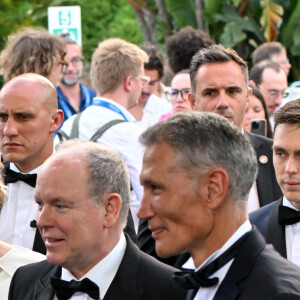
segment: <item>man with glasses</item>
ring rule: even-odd
[[[78,125],[78,138],[84,140],[88,140],[103,126],[108,124],[112,121],[117,120],[121,122],[107,129],[102,136],[96,139],[97,142],[111,146],[118,151],[124,160],[129,170],[132,189],[131,206],[131,211],[137,228],[138,222],[136,214],[141,202],[143,194],[143,189],[139,181],[139,175],[141,170],[142,164],[143,149],[139,143],[138,139],[142,131],[140,126],[136,124],[136,120],[129,111],[130,108],[136,105],[143,89],[149,81],[149,77],[144,75],[144,63],[148,58],[147,54],[137,46],[117,38],[112,38],[102,41],[92,56],[91,69],[91,81],[97,92],[97,96],[92,100],[92,104],[82,112]],[[63,124],[62,129],[69,137],[75,119],[77,115],[74,115]],[[58,143],[58,137],[56,137],[56,143]]]
[[[149,61],[144,64],[145,74],[150,77],[150,81],[143,89],[137,105],[131,108],[130,111],[144,130],[158,122],[159,117],[163,114],[169,112],[171,109],[171,105],[164,99],[158,96],[160,92],[160,81],[163,77],[164,73],[163,59],[161,54],[155,46],[151,44],[147,44],[139,47],[147,53],[149,57]]]
[[[287,77],[288,76],[291,66],[291,65],[287,56],[286,50],[284,46],[279,42],[275,41],[271,42],[268,42],[264,43],[258,47],[256,49],[253,53],[252,58],[253,65],[255,65],[264,61],[270,60],[279,64],[282,68]]]
[[[83,110],[91,105],[92,99],[96,96],[96,92],[93,90],[88,88],[81,83],[80,80],[82,76],[83,68],[83,58],[81,49],[79,45],[67,35],[62,35],[65,41],[67,50],[66,58],[69,63],[67,67],[64,71],[58,87],[57,88],[58,100],[58,104],[59,108],[63,110],[64,114],[64,121],[70,117],[78,112]]]
[[[250,76],[250,83],[258,87],[262,94],[265,100],[272,129],[274,124],[273,118],[273,114],[278,108],[281,105],[283,97],[285,97],[286,90],[288,85],[287,81],[287,77],[283,69],[276,63],[271,61],[267,61],[256,65],[251,69]]]

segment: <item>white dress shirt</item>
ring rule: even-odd
[[[98,285],[100,292],[100,299],[103,299],[116,274],[119,267],[123,258],[126,248],[126,240],[123,232],[119,241],[117,244],[109,254],[97,264],[87,273],[83,276],[80,280],[87,278],[94,282],[94,283]],[[63,268],[62,269],[61,279],[66,281],[77,280],[67,269]],[[87,293],[77,292],[69,299],[78,300],[91,300],[93,299],[86,294]],[[54,300],[58,300],[56,296],[54,296]]]
[[[16,181],[18,182],[8,184],[8,195],[0,214],[0,240],[1,240],[10,244],[17,245],[32,249],[36,230],[36,228],[29,227],[32,220],[36,220],[38,207],[34,200],[34,194],[35,188],[34,188],[22,181]],[[16,172],[20,172],[14,164],[10,163],[10,169]],[[39,167],[26,174],[37,174],[40,167]]]
[[[13,248],[7,252],[4,256],[0,257],[0,300],[4,300],[8,299],[8,295],[11,279],[15,271],[20,267],[27,264],[40,261],[45,259],[45,256],[41,254],[22,247],[17,246],[13,246]]]
[[[300,267],[300,222],[294,224],[285,226],[285,239],[286,243],[287,259]],[[284,196],[283,198],[283,206],[286,206],[290,208],[298,211],[298,209],[293,206]]]
[[[102,97],[101,100],[114,105],[123,113],[129,122],[126,122],[115,125],[108,129],[96,142],[110,146],[119,152],[128,168],[131,184],[136,197],[132,197],[130,205],[134,221],[136,226],[139,220],[136,215],[141,203],[143,194],[143,188],[140,184],[139,176],[142,168],[142,161],[144,150],[138,140],[142,132],[141,127],[137,125],[135,119],[130,112],[116,102]],[[112,120],[119,119],[124,119],[120,114],[106,107],[95,105],[91,105],[83,111],[79,123],[79,139],[85,140],[89,140],[96,131],[102,126]],[[64,122],[62,129],[68,136],[70,134],[75,115]],[[55,145],[59,143],[58,137],[56,136],[55,141]],[[101,99],[96,97],[95,99]]]
[[[154,94],[150,94],[152,95],[148,98],[148,100],[143,109],[143,115],[141,120],[136,123],[141,126],[143,130],[145,130],[158,122],[161,115],[169,112],[173,109],[172,108],[171,104],[164,99],[160,98]]]
[[[201,287],[194,298],[194,300],[212,300],[215,295],[218,289],[226,275],[230,267],[234,260],[233,258],[226,264],[221,268],[211,275],[209,278],[218,277],[219,279],[218,284],[212,287]],[[236,231],[227,241],[222,247],[222,248],[218,250],[205,260],[197,270],[199,270],[205,267],[214,260],[218,258],[222,254],[231,246],[241,237],[252,229],[250,222],[247,219]],[[191,258],[181,267],[186,268],[195,269],[195,264],[194,266],[193,262]]]

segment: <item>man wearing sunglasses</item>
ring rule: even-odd
[[[67,35],[63,35],[66,45],[67,51],[66,58],[69,62],[68,66],[64,69],[63,75],[57,88],[58,100],[58,104],[59,108],[63,110],[64,114],[64,121],[73,115],[83,110],[91,105],[92,99],[96,96],[96,92],[93,90],[88,88],[81,83],[80,80],[82,76],[83,68],[83,58],[81,49],[79,45]]]

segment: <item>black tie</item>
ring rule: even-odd
[[[26,183],[32,187],[34,188],[36,185],[37,174],[24,174],[17,172],[13,171],[10,169],[8,164],[5,164],[5,166],[2,172],[3,178],[6,185],[9,183],[14,183],[20,180]]]
[[[295,210],[291,208],[281,205],[279,206],[278,221],[280,225],[290,225],[300,222],[300,211]]]
[[[65,281],[58,278],[52,277],[51,278],[51,284],[53,288],[58,299],[59,300],[66,300],[72,297],[73,294],[77,292],[82,292],[88,294],[91,298],[95,299],[99,299],[99,287],[93,282],[87,278],[85,278],[81,281],[77,281],[73,280],[69,281]]]
[[[207,278],[221,268],[237,255],[237,253],[241,244],[248,235],[248,232],[239,239],[229,248],[222,254],[220,256],[205,267],[197,271],[183,272],[175,272],[173,276],[174,280],[183,288],[188,290],[192,289],[197,290],[201,287],[209,287],[213,286],[217,284],[219,280],[217,277],[211,278]]]

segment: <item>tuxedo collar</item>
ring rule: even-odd
[[[254,263],[256,259],[258,254],[265,248],[266,244],[263,238],[259,233],[256,228],[253,228],[241,246],[239,251],[232,264],[229,270],[216,293],[214,300],[229,299],[235,299],[238,297],[239,293],[238,283],[248,276]]]
[[[280,225],[278,222],[278,217],[279,205],[282,205],[283,198],[281,198],[273,207],[271,211],[267,226],[266,235],[266,242],[272,244],[276,250],[277,251],[284,257],[286,258],[287,256],[286,250],[285,233],[285,226]]]

